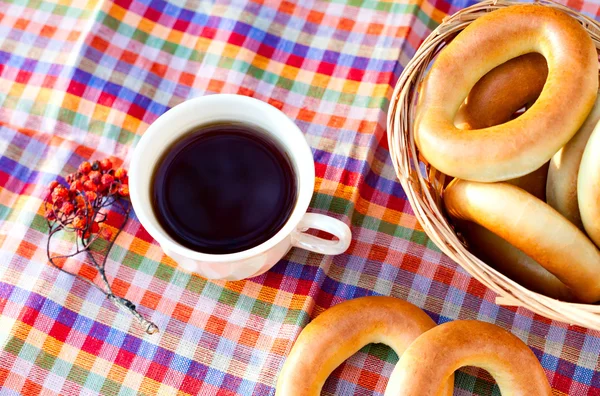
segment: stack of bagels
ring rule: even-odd
[[[414,126],[415,142],[422,156],[439,171],[455,178],[445,189],[443,196],[446,211],[474,254],[528,289],[562,300],[589,303],[600,301],[600,128],[600,99],[598,95],[598,53],[590,36],[577,20],[554,8],[540,5],[516,5],[493,11],[477,19],[454,38],[437,56],[420,88]]]
[[[489,323],[471,320],[459,320],[438,325],[423,311],[411,303],[391,297],[373,296],[346,301],[330,308],[322,313],[304,328],[295,342],[278,377],[275,396],[319,396],[326,379],[341,363],[369,343],[383,343],[391,347],[400,358],[391,375],[385,391],[385,396],[452,396],[454,387],[454,371],[465,366],[476,366],[487,370],[497,382],[502,395],[541,396],[550,396],[552,392],[543,369],[533,352],[517,337],[497,326]]]

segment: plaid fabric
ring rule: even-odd
[[[365,295],[393,295],[422,307],[438,323],[459,319],[476,319],[496,323],[523,339],[539,358],[557,395],[600,395],[600,333],[548,320],[523,309],[501,308],[494,304],[495,295],[441,254],[421,230],[396,178],[387,151],[385,115],[394,82],[423,39],[446,15],[468,5],[471,0],[401,2],[366,0],[294,1],[122,0],[18,0],[0,3],[0,321],[0,395],[73,394],[134,395],[138,394],[273,395],[276,377],[296,337],[310,319],[337,302]],[[314,152],[317,180],[310,211],[330,214],[352,225],[353,241],[346,255],[327,257],[296,249],[263,276],[241,282],[213,282],[178,271],[135,218],[131,219],[109,256],[107,271],[116,293],[131,300],[162,329],[159,335],[144,335],[133,318],[115,308],[98,290],[49,266],[45,258],[46,226],[41,214],[46,185],[58,175],[64,177],[82,161],[113,155],[128,163],[135,145],[153,119],[185,99],[218,92],[246,94],[274,104],[299,124]],[[388,347],[370,344],[337,369],[326,383],[325,394],[381,395],[397,358]],[[457,374],[456,395],[499,395],[491,377],[481,370],[466,367]],[[568,5],[595,17],[600,15],[598,3],[569,0]],[[81,262],[70,260],[76,271]]]

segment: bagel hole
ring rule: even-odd
[[[541,91],[531,97],[531,94],[523,98],[518,109],[515,110],[505,121],[499,122],[493,122],[486,126],[490,127],[501,124],[516,119],[522,115],[535,104]],[[534,54],[536,54],[536,61],[540,62],[543,60],[547,71],[547,62],[541,54],[537,53],[528,53],[516,58],[514,58],[498,66],[487,73],[476,83],[462,103],[461,108],[469,104],[469,99],[474,88],[486,78],[507,63],[511,62],[515,59],[525,57],[530,57]],[[528,90],[531,91],[533,85],[537,86],[537,82],[527,81],[518,87],[510,86],[511,90],[516,92],[516,95],[524,95],[524,92]],[[454,121],[456,126],[462,129],[474,129],[468,127],[458,114]],[[493,103],[493,96],[490,100],[488,96],[484,96],[490,104],[490,106],[498,105]],[[529,68],[529,74],[534,69],[531,65]],[[496,84],[489,84],[489,86],[493,86]],[[544,78],[544,86],[546,80]],[[479,119],[482,120],[483,116]]]
[[[527,105],[525,105],[519,109],[511,116],[511,120],[517,118],[526,112],[533,104],[532,102],[531,104]]]
[[[473,366],[464,366],[455,372],[455,387],[469,391],[471,391],[475,394],[482,395],[501,395],[500,390],[496,382],[489,372],[483,369]]]
[[[398,359],[397,355],[389,346],[382,344],[368,344],[357,352],[336,368],[328,378],[325,383],[322,390],[321,395],[331,396],[338,395],[357,395],[372,396],[375,392],[383,394],[389,378]]]

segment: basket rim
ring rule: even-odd
[[[444,18],[441,24],[426,38],[405,67],[395,86],[391,97],[387,115],[387,133],[389,150],[394,169],[417,219],[425,232],[441,251],[471,275],[497,294],[496,301],[498,305],[523,307],[550,319],[577,325],[594,330],[600,330],[600,305],[565,302],[531,291],[496,270],[478,258],[467,250],[438,206],[440,196],[436,192],[431,180],[442,174],[434,168],[420,162],[414,138],[413,122],[417,87],[423,79],[427,67],[451,36],[461,31],[476,19],[496,9],[525,3],[521,1],[509,0],[484,0]],[[588,32],[597,48],[600,52],[600,23],[578,12],[551,0],[537,0],[533,3],[556,8],[577,19]]]

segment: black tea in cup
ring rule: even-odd
[[[277,142],[252,126],[234,123],[221,123],[204,126],[184,136],[168,148],[154,171],[151,187],[153,211],[164,230],[177,242],[195,251],[210,254],[225,254],[239,252],[259,245],[274,236],[288,220],[295,205],[297,193],[297,178],[289,157]]]

